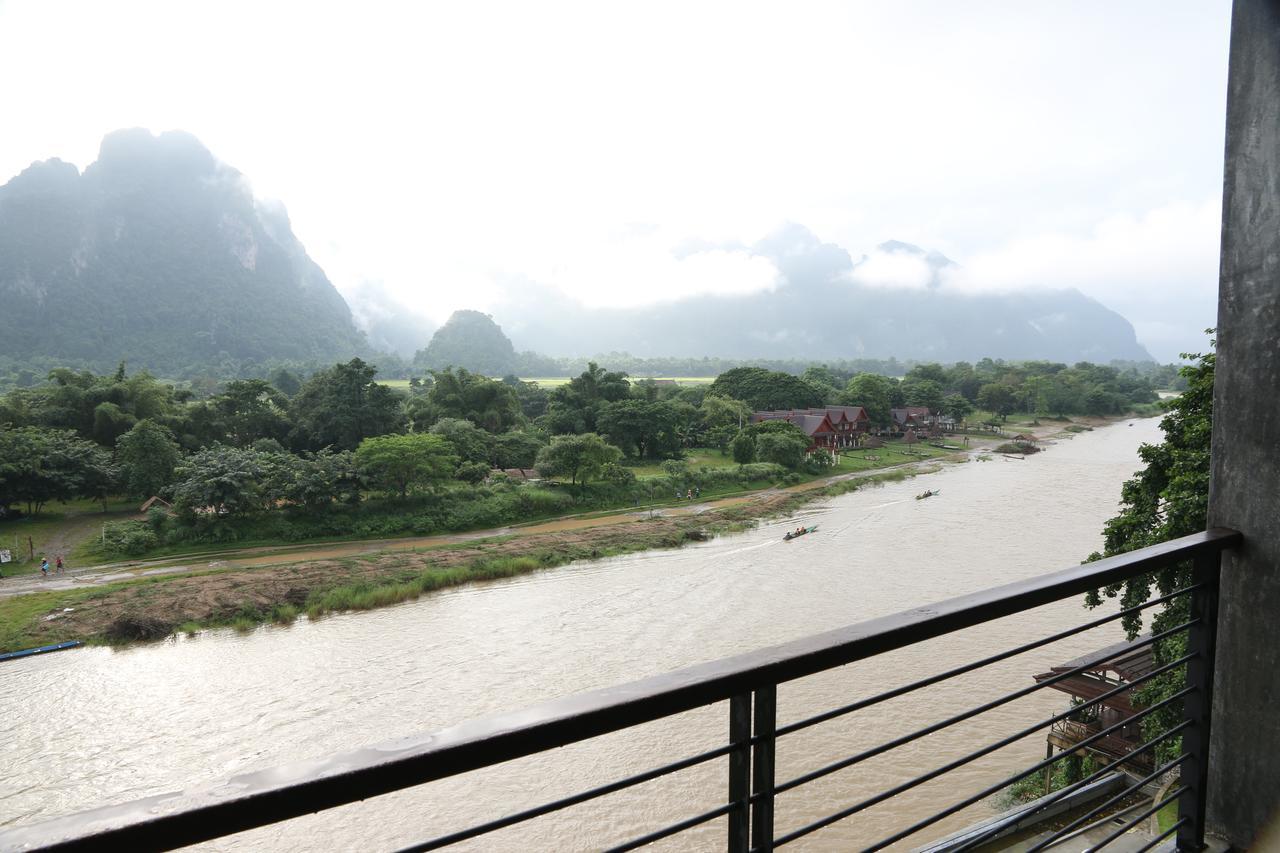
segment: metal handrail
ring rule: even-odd
[[[777,685],[1017,613],[1190,560],[1200,563],[1242,543],[1239,532],[1216,528],[1159,545],[852,625],[765,649],[702,664],[626,684],[554,700],[523,710],[470,721],[430,734],[417,735],[312,761],[303,761],[172,794],[164,794],[0,832],[0,849],[86,849],[118,844],[126,848],[161,848],[189,845],[436,780],[578,742],[721,701],[774,689]],[[748,808],[746,797],[728,810]]]

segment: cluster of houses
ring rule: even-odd
[[[925,407],[907,407],[890,409],[892,424],[888,430],[875,430],[864,408],[857,406],[830,406],[821,408],[761,411],[753,412],[750,422],[755,423],[771,420],[784,420],[800,428],[812,441],[807,452],[824,451],[837,455],[842,449],[865,445],[872,435],[913,433],[918,436],[935,437],[954,429],[955,424],[951,419],[932,413]]]

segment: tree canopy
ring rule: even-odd
[[[303,386],[294,401],[295,426],[291,436],[294,443],[316,449],[328,446],[338,449],[354,450],[365,438],[396,432],[402,422],[401,402],[396,394],[385,386],[375,382],[376,368],[358,358],[314,374]]]
[[[549,477],[569,476],[571,485],[577,485],[599,477],[610,463],[616,463],[622,456],[621,450],[607,443],[596,433],[556,436],[538,454],[536,466],[540,473]]]
[[[362,441],[355,454],[356,460],[364,468],[373,484],[404,499],[411,490],[434,486],[450,478],[459,462],[449,441],[440,435],[419,433],[402,435],[387,435],[369,438]]]
[[[818,407],[824,405],[826,401],[821,389],[793,375],[756,367],[739,367],[720,374],[710,387],[707,393],[741,400],[756,410],[779,410]]]

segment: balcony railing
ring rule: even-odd
[[[1186,631],[1186,653],[1085,703],[1091,706],[1167,673],[1185,669],[1185,686],[1115,726],[1099,728],[1070,748],[955,802],[866,846],[872,851],[903,841],[1020,780],[1042,775],[1060,760],[1161,709],[1181,707],[1181,721],[1109,765],[1036,803],[1041,809],[1180,737],[1181,752],[1034,846],[1037,851],[1108,820],[1107,809],[1123,807],[1127,820],[1094,846],[1103,847],[1170,803],[1178,802],[1178,821],[1147,848],[1176,833],[1179,851],[1202,848],[1220,553],[1241,543],[1239,532],[1214,529],[1150,548],[872,620],[777,646],[456,726],[437,733],[245,776],[220,784],[104,808],[0,832],[0,850],[152,849],[190,845],[517,759],[726,700],[729,704],[729,741],[684,759],[406,848],[432,851],[727,756],[726,793],[722,805],[652,831],[611,849],[632,849],[726,817],[725,845],[729,851],[771,851],[848,818],[1081,712],[1080,705],[1048,718],[779,836],[774,829],[774,798],[1025,696],[1086,669],[1072,669],[791,779],[777,780],[774,763],[778,742],[789,735],[985,667],[1183,596],[1191,600],[1185,622],[1141,641],[1152,644]],[[1137,606],[779,727],[775,705],[779,685],[1189,561],[1193,568],[1189,586]],[[1166,796],[1136,812],[1125,803],[1149,783],[1177,770],[1178,780]],[[970,849],[991,840],[994,831],[966,837],[955,849]]]

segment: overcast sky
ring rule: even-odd
[[[839,4],[479,3],[59,2],[55,0],[0,0],[0,182],[50,156],[87,166],[105,133],[118,128],[185,129],[249,178],[257,195],[283,200],[307,249],[344,293],[373,285],[439,322],[457,307],[492,308],[504,299],[498,282],[528,279],[555,286],[589,304],[626,305],[700,292],[742,292],[774,286],[777,272],[767,260],[733,249],[688,254],[691,241],[747,246],[787,221],[799,223],[858,257],[891,238],[941,251],[963,267],[946,286],[967,289],[1076,287],[1130,318],[1150,351],[1162,361],[1205,344],[1200,331],[1215,320],[1229,0],[1159,0],[1155,2],[872,2]],[[882,274],[885,286],[914,286],[916,272],[875,257],[862,274]]]

